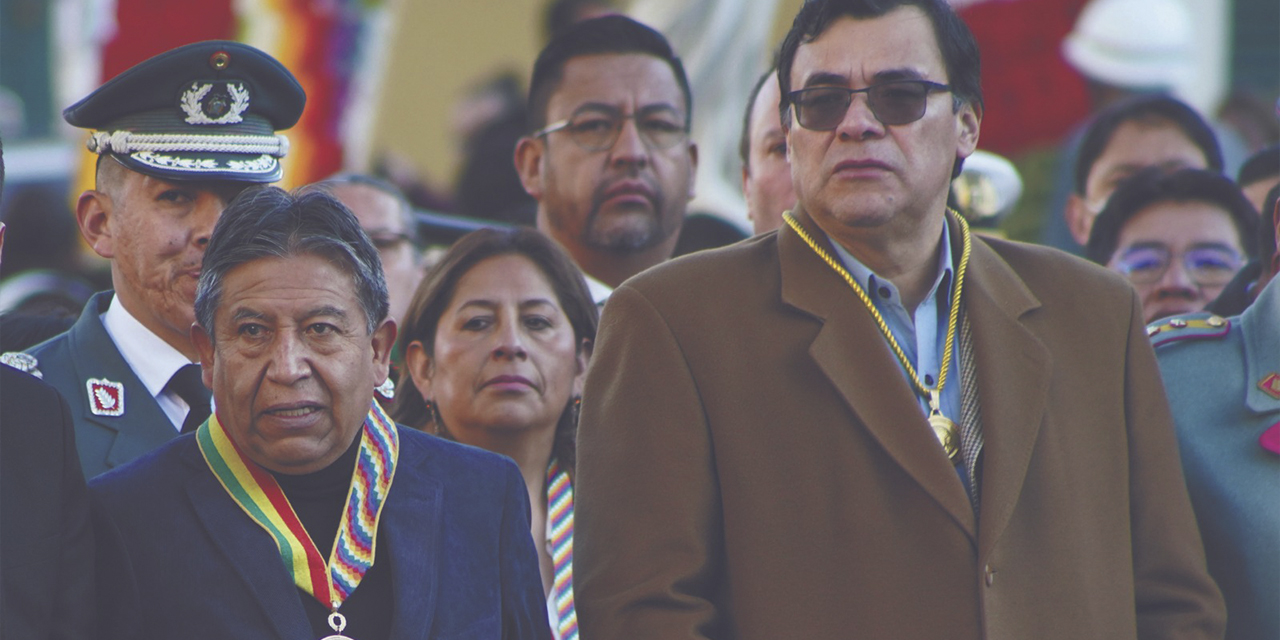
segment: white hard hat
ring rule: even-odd
[[[1191,73],[1193,44],[1192,20],[1189,10],[1180,0],[1093,0],[1083,10],[1072,31],[1063,42],[1062,51],[1069,63],[1085,76],[1111,85],[1129,88],[1174,88]]]

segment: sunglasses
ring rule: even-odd
[[[648,147],[655,149],[670,149],[688,138],[688,127],[666,108],[624,116],[620,113],[596,109],[589,109],[575,113],[569,118],[549,125],[531,134],[535,139],[559,131],[565,131],[576,145],[588,151],[603,151],[613,147],[619,137],[625,120],[634,120],[640,137]]]
[[[1190,248],[1180,256],[1183,268],[1192,282],[1200,286],[1224,286],[1231,280],[1243,264],[1243,258],[1234,250],[1223,246],[1205,245]],[[1116,259],[1116,269],[1135,284],[1154,284],[1162,279],[1175,258],[1174,254],[1168,247],[1156,245],[1130,247]]]
[[[927,100],[931,92],[951,91],[951,86],[923,80],[902,80],[875,84],[862,89],[851,89],[829,86],[816,87],[792,91],[789,95],[801,127],[817,131],[833,131],[844,119],[855,93],[866,93],[868,106],[878,121],[886,125],[903,125],[919,120],[926,112]]]

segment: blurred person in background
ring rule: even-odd
[[[1273,277],[1243,314],[1226,320],[1206,313],[1172,317],[1151,328],[1163,379],[1170,399],[1186,481],[1204,541],[1209,571],[1221,589],[1227,606],[1226,640],[1280,639],[1280,547],[1277,543],[1280,527],[1280,423],[1280,284]],[[1280,215],[1273,199],[1261,235],[1269,237],[1273,249],[1280,234]],[[1270,274],[1280,268],[1280,259],[1273,251],[1264,264]]]
[[[790,165],[787,159],[786,141],[777,107],[780,101],[776,69],[772,67],[762,75],[753,88],[744,118],[739,150],[742,162],[742,184],[754,233],[759,234],[778,228],[782,223],[782,213],[795,207],[795,194],[792,186]]]
[[[211,41],[182,46],[149,59],[116,76],[62,113],[70,125],[96,130],[88,139],[88,149],[98,155],[95,188],[80,195],[76,207],[77,221],[86,243],[99,255],[110,260],[113,290],[94,295],[70,331],[30,349],[46,379],[71,403],[81,461],[87,478],[136,458],[182,432],[194,430],[209,414],[209,391],[199,381],[198,355],[190,338],[196,289],[204,252],[217,219],[228,202],[245,188],[279,180],[289,140],[275,131],[293,126],[301,115],[306,95],[291,73],[275,59],[254,48],[236,42]]]
[[[1223,165],[1221,152],[1216,138],[1205,120],[1186,104],[1170,96],[1157,95],[1139,97],[1116,104],[1101,112],[1086,128],[1078,151],[1074,173],[1074,191],[1069,197],[1065,214],[1073,238],[1082,246],[1087,243],[1094,220],[1122,181],[1147,167],[1158,167],[1166,172],[1186,168],[1206,169],[1221,173]]]
[[[1264,213],[1260,220],[1255,256],[1245,265],[1204,310],[1223,317],[1239,315],[1250,306],[1259,293],[1275,275],[1273,259],[1277,249],[1274,235],[1266,231],[1270,228],[1268,217],[1271,213]],[[1265,197],[1260,211],[1272,213],[1280,197],[1280,185],[1275,185]]]
[[[623,16],[613,15],[580,22],[556,38],[543,49],[534,65],[528,99],[530,133],[515,148],[515,162],[526,190],[538,201],[537,228],[558,242],[584,271],[598,302],[625,279],[672,257],[693,191],[698,148],[688,137],[692,113],[691,94],[681,62],[661,33]]]
[[[1150,167],[1122,182],[1097,218],[1086,246],[1088,258],[1128,278],[1138,291],[1147,323],[1166,317],[1199,311],[1216,298],[1245,262],[1256,244],[1257,215],[1234,182],[1212,171],[1188,169],[1165,174],[1159,167]]]
[[[1272,144],[1255,153],[1241,166],[1237,179],[1237,183],[1243,191],[1248,199],[1262,215],[1268,214],[1270,210],[1266,206],[1265,200],[1267,195],[1276,185],[1280,184],[1280,144]]]
[[[0,358],[0,543],[0,638],[86,640],[97,637],[93,532],[91,528],[89,498],[76,449],[73,423],[67,401],[52,387],[26,371],[25,354],[6,354]],[[5,177],[2,140],[0,144],[0,196],[3,192]],[[4,247],[6,224],[0,221],[0,254]]]
[[[407,373],[392,414],[397,421],[447,438],[509,456],[520,466],[532,505],[531,534],[536,546],[553,634],[560,640],[577,638],[572,586],[573,493],[577,418],[583,380],[597,327],[597,309],[575,264],[555,243],[535,230],[521,228],[504,230],[484,229],[456,241],[418,289],[398,342],[403,356],[402,370]]]

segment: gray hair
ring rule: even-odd
[[[351,276],[358,300],[366,317],[367,332],[371,333],[386,319],[389,306],[387,289],[378,253],[350,210],[330,194],[318,190],[290,193],[274,186],[245,190],[227,206],[215,227],[205,254],[195,302],[196,321],[212,336],[215,312],[220,303],[223,282],[227,273],[239,266],[262,258],[313,255],[323,257]]]
[[[395,185],[385,180],[364,174],[352,173],[337,173],[319,182],[303,187],[302,191],[317,189],[324,190],[332,194],[335,188],[342,186],[364,186],[392,197],[396,203],[399,216],[405,227],[405,231],[414,249],[418,250],[423,244],[413,206],[402,190]]]

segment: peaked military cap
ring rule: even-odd
[[[86,143],[91,152],[110,155],[132,170],[168,180],[228,180],[261,183],[279,181],[282,171],[279,160],[288,153],[288,138],[275,132],[293,126],[300,118],[305,102],[305,92],[289,70],[268,54],[247,45],[229,41],[207,41],[179,47],[146,60],[121,73],[63,112],[64,119],[74,126],[96,130]]]

